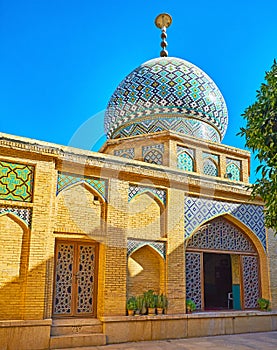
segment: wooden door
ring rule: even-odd
[[[85,242],[73,241],[57,241],[56,245],[55,264],[55,282],[53,308],[53,312],[54,316],[83,316],[90,317],[95,316],[96,312],[97,275],[97,245]]]

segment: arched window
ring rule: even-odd
[[[146,153],[144,157],[144,161],[150,163],[162,165],[163,163],[163,157],[162,153],[158,150],[156,149],[152,149]]]
[[[177,162],[178,160],[177,167],[180,169],[187,171],[194,171],[194,161],[192,157],[186,152],[183,152],[179,154],[178,155]]]
[[[218,176],[218,168],[214,161],[212,159],[208,158],[206,158],[203,163],[203,173],[206,175],[214,176]]]
[[[241,174],[240,169],[237,165],[233,163],[229,163],[226,168],[226,173],[228,178],[232,180],[239,181],[240,181],[241,177]]]

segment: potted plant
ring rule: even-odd
[[[148,290],[148,291],[144,293],[145,306],[146,306],[148,311],[148,315],[155,315],[156,313],[157,300],[157,296],[155,295],[153,290]]]
[[[128,311],[128,315],[131,316],[133,316],[135,312],[135,311],[137,308],[137,302],[136,297],[132,296],[127,300],[127,302],[126,307]]]
[[[263,311],[269,311],[270,309],[270,301],[267,299],[261,298],[260,297],[257,301],[258,304],[260,309]]]
[[[196,305],[193,300],[189,299],[187,299],[186,302],[186,307],[187,313],[190,313],[196,310]]]
[[[164,313],[165,313],[165,311],[168,305],[168,300],[166,296],[162,294],[157,296],[157,314],[160,315]]]
[[[137,299],[137,309],[135,313],[137,315],[142,314],[140,315],[146,314],[147,310],[146,308],[144,296],[143,295],[139,295],[136,299]]]

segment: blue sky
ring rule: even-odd
[[[265,71],[271,68],[276,52],[277,28],[276,16],[277,8],[277,0],[235,0],[231,1],[213,0],[208,1],[162,0],[119,0],[115,1],[75,0],[0,0],[0,102],[1,124],[0,131],[8,133],[66,145],[71,145],[86,148],[96,148],[95,144],[103,134],[103,112],[113,91],[124,77],[143,62],[160,55],[160,33],[154,24],[155,17],[162,12],[169,12],[173,18],[173,24],[168,30],[168,47],[169,55],[185,59],[200,67],[216,82],[226,101],[229,113],[229,128],[222,143],[242,148],[245,141],[236,135],[243,123],[241,115],[246,107],[255,101],[256,92],[264,78]],[[254,178],[255,161],[252,161],[252,182]]]

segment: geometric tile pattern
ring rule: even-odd
[[[189,155],[194,159],[195,157],[195,151],[196,150],[192,149],[182,146],[177,145],[177,155],[182,153],[185,152]]]
[[[218,176],[218,168],[214,161],[208,158],[204,160],[203,165],[203,174],[211,176]]]
[[[260,296],[259,270],[259,266],[258,257],[254,256],[243,256],[242,259],[243,259],[242,263],[243,277],[243,283],[244,289],[243,287],[244,295],[244,304],[245,308],[257,308],[258,306],[257,301]]]
[[[200,253],[188,252],[187,251],[185,255],[186,261],[186,299],[190,299],[193,300],[196,305],[196,309],[202,309],[201,290],[201,257]]]
[[[127,244],[127,255],[128,257],[136,250],[144,246],[149,246],[151,247],[161,255],[163,259],[166,259],[166,247],[164,242],[149,241],[137,240],[132,240],[128,239]]]
[[[107,185],[106,180],[99,180],[101,179],[85,176],[76,175],[68,173],[63,173],[59,172],[58,174],[57,191],[57,195],[63,190],[69,186],[78,183],[85,183],[92,187],[94,189],[106,200],[106,187]]]
[[[30,208],[26,208],[10,206],[1,206],[0,209],[0,215],[3,214],[11,213],[17,216],[22,220],[25,222],[28,227],[31,227],[32,217],[32,209]]]
[[[266,251],[266,238],[264,222],[264,217],[263,206],[260,206],[252,204],[246,204],[234,203],[194,197],[186,197],[184,205],[184,216],[185,214],[184,230],[186,238],[190,236],[194,230],[204,222],[222,214],[230,214],[239,220],[252,230],[254,233],[258,238]]]
[[[241,161],[228,158],[226,158],[226,174],[228,174],[228,178],[235,181],[240,181],[241,177]]]
[[[220,142],[220,136],[217,130],[208,124],[204,124],[201,120],[197,120],[198,117],[191,111],[184,108],[175,108],[170,111],[176,113],[179,111],[178,115],[173,118],[171,113],[169,116],[165,113],[168,113],[168,108],[155,108],[155,114],[152,114],[147,117],[141,117],[143,113],[137,113],[138,116],[134,115],[133,124],[124,126],[114,131],[111,138],[122,138],[132,136],[147,134],[170,130],[179,133],[196,137],[207,140],[210,140],[214,142]],[[193,119],[186,119],[186,117],[193,117]],[[182,118],[179,114],[183,114]]]
[[[0,199],[17,201],[30,202],[32,201],[33,183],[34,171],[34,167],[30,165],[14,163],[0,161]]]
[[[143,160],[146,162],[156,164],[163,164],[163,160],[164,146],[163,144],[157,144],[159,145],[144,146],[143,145],[142,150]]]
[[[223,218],[219,217],[212,220],[200,227],[200,228],[191,238],[188,243],[187,247],[190,248],[209,249],[213,250],[236,251],[241,251],[251,253],[256,253],[255,249],[251,242],[243,233],[243,232],[234,225]]]
[[[126,132],[129,136],[133,135],[137,132],[142,133],[149,132],[148,123],[153,130],[155,124],[160,120],[164,121],[167,117],[172,119],[168,121],[167,129],[164,128],[165,124],[160,124],[161,130],[172,130],[171,126],[174,119],[177,118],[179,124],[182,119],[194,118],[197,121],[199,130],[206,125],[210,125],[215,130],[219,132],[218,138],[222,139],[226,131],[228,120],[227,110],[225,102],[218,88],[209,76],[200,69],[191,63],[178,58],[168,57],[161,57],[146,62],[131,72],[119,85],[110,99],[105,115],[105,130],[108,138],[113,138],[117,135],[126,135],[124,129],[133,125],[136,127]],[[138,125],[140,130],[135,130]]]
[[[115,150],[114,153],[115,156],[119,156],[125,158],[134,159],[135,154],[134,153],[134,148],[128,148],[130,149],[125,149]]]
[[[203,152],[202,155],[203,156],[203,160],[207,158],[211,159],[215,162],[218,167],[219,163],[219,157],[218,155],[205,152]]]
[[[202,153],[203,159],[203,174],[213,176],[218,176],[219,159],[218,155],[217,155],[204,152]]]
[[[195,151],[191,149],[189,149],[185,147],[177,146],[177,167],[180,169],[187,171],[194,171],[194,167]]]
[[[142,193],[149,192],[153,194],[156,197],[165,205],[166,203],[166,191],[162,189],[149,187],[134,185],[129,185],[128,199],[128,203],[129,202],[136,196]]]

